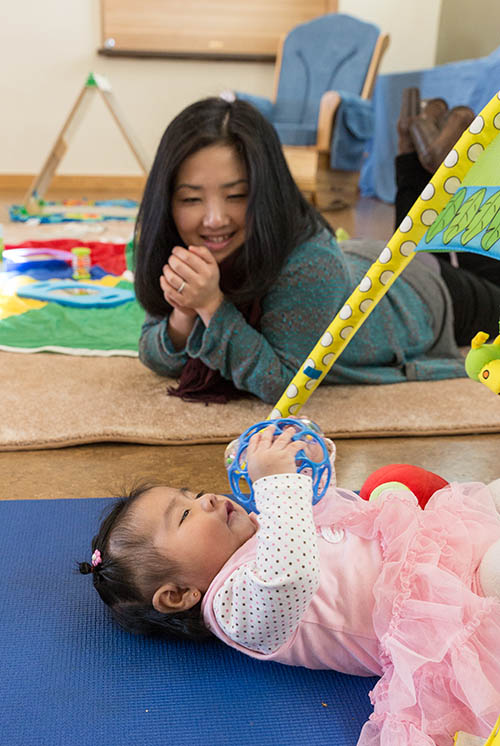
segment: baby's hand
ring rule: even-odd
[[[271,425],[254,434],[250,439],[247,451],[248,472],[250,479],[254,482],[263,477],[278,474],[296,472],[295,454],[303,447],[303,442],[290,440],[295,433],[294,428],[288,428],[275,438],[275,426]]]
[[[316,439],[309,435],[302,436],[302,446],[306,456],[313,462],[318,463],[322,461],[324,456],[322,447],[321,446]],[[324,436],[320,431],[319,435],[324,442],[328,452],[331,452],[331,447],[328,442],[324,437]],[[291,416],[290,419],[297,420],[298,424],[303,424],[303,418]],[[314,430],[318,427],[317,426],[310,428]],[[305,423],[307,426],[307,421]]]
[[[310,440],[301,441],[304,451],[307,457],[313,462],[318,463],[323,460],[323,451],[320,445],[316,440],[311,438]]]

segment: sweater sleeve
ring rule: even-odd
[[[170,377],[176,377],[180,375],[184,366],[188,360],[187,350],[176,351],[168,334],[168,326],[169,314],[164,317],[155,317],[147,314],[142,328],[139,343],[139,357],[142,362],[157,374]]]
[[[311,478],[301,474],[282,474],[263,478],[255,482],[254,486],[257,505],[260,511],[256,558],[252,563],[247,563],[231,574],[214,598],[214,612],[220,626],[231,639],[249,649],[267,654],[276,650],[292,636],[319,585],[319,555],[312,511],[312,495]]]
[[[206,328],[198,318],[186,344],[185,349],[176,353],[168,338],[167,319],[148,319],[142,330],[140,344],[140,360],[161,375],[177,376],[188,358],[198,358],[210,368],[219,371],[224,378],[232,380],[237,389],[249,392],[269,403],[276,401],[348,295],[350,284],[346,262],[332,235],[324,229],[310,240],[296,248],[288,258],[276,282],[261,301],[260,330],[251,327],[233,303],[225,299]]]

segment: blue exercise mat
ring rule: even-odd
[[[256,661],[220,644],[156,641],[130,635],[114,625],[92,586],[91,577],[77,574],[76,563],[90,558],[90,542],[109,499],[65,500],[0,501],[0,531],[2,553],[0,631],[2,658],[0,668],[0,741],[11,746],[251,746],[303,745],[353,746],[371,710],[368,693],[377,680],[347,676],[329,671],[315,671]]]

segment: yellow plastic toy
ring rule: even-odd
[[[496,723],[492,732],[486,742],[484,746],[500,746],[500,716]]]
[[[500,746],[500,717],[499,717],[492,732],[486,741],[483,739],[464,732],[460,731],[455,734],[454,741],[455,746]]]
[[[500,146],[500,91],[491,100],[466,130],[427,185],[387,245],[343,306],[302,365],[271,412],[268,418],[285,417],[297,414],[374,308],[415,255],[417,250],[437,250],[430,242],[442,241],[441,250],[450,251],[450,239],[460,239],[460,249],[453,246],[454,250],[465,250],[500,257],[500,221],[499,198],[492,198],[491,191],[498,191],[498,169],[497,150]],[[481,187],[472,179],[469,186],[464,186],[464,179],[484,157],[488,160],[489,176],[485,182],[493,186]],[[419,244],[433,225],[431,237],[423,247]],[[485,170],[483,161],[481,178]],[[447,233],[443,240],[441,232]]]
[[[90,268],[91,264],[90,253],[90,249],[86,247],[77,247],[70,250],[73,256],[73,274],[72,276],[74,280],[83,280],[90,279]]]
[[[492,343],[486,344],[490,336],[484,332],[478,332],[471,341],[471,348],[467,355],[465,362],[466,373],[471,379],[479,381],[484,384],[497,395],[500,394],[500,333]]]

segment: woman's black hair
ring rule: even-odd
[[[231,274],[237,281],[227,296],[235,303],[246,303],[264,295],[275,281],[287,256],[299,243],[308,239],[322,227],[332,230],[321,215],[304,198],[294,181],[284,157],[278,136],[272,124],[253,106],[242,100],[229,101],[214,97],[199,101],[189,106],[173,119],[163,134],[145,188],[136,223],[134,243],[135,255],[135,288],[137,298],[146,311],[155,316],[165,316],[169,308],[159,284],[159,278],[174,246],[183,244],[172,216],[172,196],[179,168],[185,159],[205,147],[219,144],[234,147],[246,166],[249,183],[245,242],[232,257]]]
[[[113,616],[120,626],[130,632],[165,638],[201,640],[213,637],[203,622],[201,611],[201,601],[188,610],[175,613],[161,613],[152,606],[152,598],[155,591],[164,583],[166,578],[174,576],[177,571],[176,565],[157,550],[148,537],[141,535],[129,513],[134,504],[143,494],[157,485],[143,484],[136,487],[116,501],[103,520],[98,533],[92,540],[92,552],[99,552],[99,563],[95,565],[85,562],[79,563],[78,569],[83,574],[92,573],[94,586],[105,604],[109,606]]]

